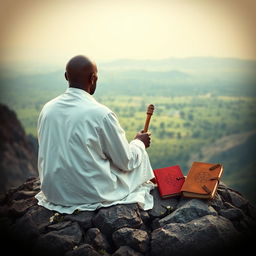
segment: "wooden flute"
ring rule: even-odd
[[[148,130],[148,129],[151,117],[153,115],[154,109],[154,105],[152,104],[150,104],[147,109],[147,115],[143,131],[145,134]]]

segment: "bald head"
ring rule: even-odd
[[[86,91],[91,94],[93,94],[96,88],[97,76],[97,68],[96,64],[87,57],[82,55],[78,55],[69,60],[69,61],[66,66],[65,79],[69,82],[69,86],[85,90]]]

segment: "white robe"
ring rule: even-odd
[[[39,145],[38,168],[41,185],[41,190],[36,196],[38,204],[61,213],[71,213],[77,209],[93,211],[98,208],[118,204],[138,203],[142,209],[147,210],[153,208],[153,199],[149,191],[155,186],[149,180],[154,177],[148,156],[143,142],[137,139],[128,143],[124,132],[115,115],[110,109],[96,101],[93,96],[80,89],[68,88],[65,93],[46,103],[41,112],[38,121],[38,137]]]

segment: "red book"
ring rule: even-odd
[[[176,166],[172,166],[153,170],[158,188],[161,197],[164,198],[174,197],[180,195],[181,193],[181,188],[185,180],[185,178],[183,174],[179,165],[174,165]]]

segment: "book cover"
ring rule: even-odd
[[[181,188],[184,182],[185,178],[181,170],[180,166],[176,165],[172,166],[153,170],[160,195],[163,198],[175,197],[181,194]]]
[[[223,172],[223,165],[219,164],[206,163],[200,162],[193,162],[193,163],[189,171],[186,179],[181,189],[182,195],[185,197],[199,198],[206,199],[211,199],[213,198],[215,194],[221,177]]]

